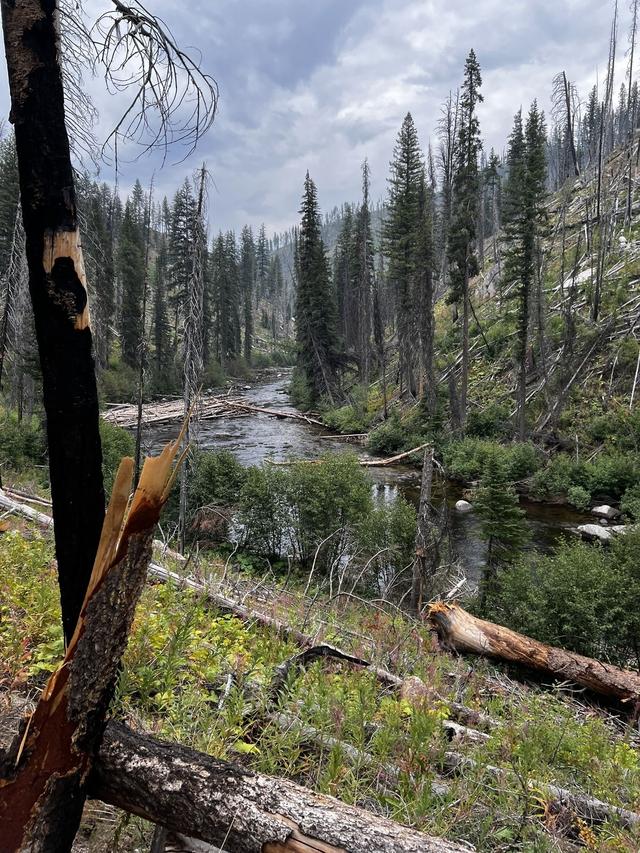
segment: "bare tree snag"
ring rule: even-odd
[[[431,500],[433,476],[433,449],[429,448],[425,450],[422,472],[421,486],[415,543],[415,551],[412,574],[411,606],[414,612],[418,615],[422,608],[424,586],[429,578],[432,582],[437,560],[436,546],[431,530]]]
[[[377,850],[387,853],[461,853],[474,848],[426,835],[355,807],[348,806],[333,798],[315,793],[286,780],[259,775],[179,745],[166,743],[132,732],[123,726],[111,723],[107,728],[91,779],[91,792],[104,801],[167,827],[170,831],[199,839],[234,853],[370,853]]]
[[[3,850],[35,853],[65,853],[70,850],[82,814],[87,776],[102,736],[105,718],[136,606],[145,583],[152,550],[154,529],[174,478],[172,467],[182,436],[177,441],[167,446],[160,456],[147,459],[136,491],[130,502],[133,462],[129,457],[123,460],[117,475],[82,610],[62,664],[51,676],[21,738],[16,740],[0,770],[0,816]]]
[[[65,639],[69,642],[74,631],[92,569],[104,517],[104,497],[101,466],[101,448],[98,423],[98,404],[84,267],[78,227],[74,183],[65,118],[63,88],[59,57],[58,10],[56,0],[1,0],[2,20],[11,98],[11,120],[14,125],[30,289],[42,373],[59,578]]]
[[[555,647],[550,646],[493,623],[476,618],[458,606],[438,602],[429,609],[427,618],[445,648],[461,652],[486,656],[522,665],[546,674],[568,680],[604,696],[624,702],[636,702],[640,700],[640,673],[622,669],[606,663]]]

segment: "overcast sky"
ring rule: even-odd
[[[613,3],[599,0],[314,0],[147,0],[148,9],[162,16],[181,44],[201,51],[203,68],[217,80],[220,90],[219,116],[196,153],[185,162],[172,167],[180,152],[156,176],[157,191],[169,194],[205,159],[215,181],[209,200],[210,231],[266,223],[269,232],[295,224],[306,169],[317,183],[322,210],[359,198],[361,161],[370,158],[374,198],[383,197],[394,140],[405,112],[412,111],[424,149],[434,136],[440,107],[447,94],[459,84],[466,54],[473,47],[482,66],[484,102],[480,115],[485,146],[502,150],[515,111],[537,97],[546,108],[553,75],[564,68],[585,95],[589,86],[606,71],[609,32]],[[119,183],[125,193],[137,176],[146,185],[159,159],[148,157],[120,168]],[[99,79],[88,83],[102,116],[97,136],[104,136],[109,118],[117,114],[119,103],[106,95]],[[622,19],[619,42],[620,57],[626,50],[627,18]],[[113,182],[114,169],[104,166],[100,177]],[[0,109],[8,115],[5,78]],[[90,12],[104,1],[90,0]]]

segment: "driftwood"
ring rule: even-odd
[[[6,850],[51,853],[69,849],[78,827],[85,797],[86,780],[101,737],[105,717],[137,602],[144,587],[152,551],[153,532],[173,481],[172,467],[182,438],[182,432],[177,441],[167,446],[160,456],[147,459],[135,495],[130,499],[134,460],[125,457],[120,466],[105,519],[92,573],[78,621],[62,663],[49,679],[21,737],[17,738],[0,770],[0,818],[2,825],[2,842]]]
[[[322,421],[299,412],[287,411],[255,406],[240,398],[234,398],[224,395],[203,397],[198,403],[198,415],[200,420],[209,420],[226,417],[241,417],[252,414],[262,414],[280,419],[290,419],[305,422],[309,424],[325,427]],[[152,404],[147,404],[143,407],[142,422],[146,425],[157,425],[180,421],[184,416],[184,408],[182,400],[170,400]],[[134,404],[123,404],[110,407],[102,415],[104,420],[122,427],[131,428],[136,425],[138,417],[138,407]]]
[[[394,464],[404,460],[424,450],[431,445],[425,444],[422,445],[402,453],[387,458],[379,459],[360,459],[360,464],[365,467],[382,467]]]
[[[104,801],[166,827],[172,832],[196,838],[234,853],[369,853],[376,850],[388,853],[461,853],[473,847],[429,836],[360,809],[346,805],[331,797],[320,795],[286,780],[272,778],[254,773],[179,745],[166,743],[133,732],[121,725],[110,723],[106,730],[90,782],[92,794]]]
[[[444,604],[439,602],[430,607],[427,618],[445,648],[460,652],[477,654],[519,664],[555,677],[570,681],[604,696],[625,702],[640,702],[640,673],[619,668],[612,665],[565,650],[547,645],[506,628],[473,616],[457,605]]]

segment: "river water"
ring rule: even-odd
[[[365,455],[363,450],[327,435],[327,431],[302,421],[274,418],[262,415],[249,415],[245,417],[231,417],[201,422],[197,442],[202,449],[230,450],[244,466],[260,465],[267,460],[284,461],[291,459],[315,459],[326,453],[356,452]],[[461,497],[462,487],[440,481],[434,487],[434,504],[447,503],[450,537],[464,572],[471,583],[477,582],[485,561],[485,546],[480,536],[478,520],[473,513],[463,514],[456,512],[455,503]],[[564,507],[525,501],[523,505],[531,532],[530,547],[548,553],[568,532],[571,527],[584,523],[585,517]],[[414,467],[398,465],[386,467],[369,468],[376,497],[382,501],[392,499],[399,493],[417,505],[419,496],[420,472]],[[253,405],[287,411],[296,411],[290,402],[287,390],[291,374],[283,370],[257,385],[240,390],[241,396]],[[145,434],[145,449],[152,451],[177,434],[178,425],[151,428]]]

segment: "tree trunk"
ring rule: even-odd
[[[604,696],[625,702],[636,702],[640,700],[640,673],[619,668],[560,648],[552,647],[493,623],[476,618],[458,606],[438,602],[429,609],[428,620],[445,648],[464,653],[472,653],[522,665],[548,675],[571,681]]]
[[[11,120],[14,124],[30,289],[43,380],[59,578],[65,639],[69,642],[74,631],[92,569],[104,516],[104,497],[102,477],[97,394],[84,267],[78,226],[74,185],[65,120],[63,90],[59,60],[58,11],[54,0],[2,0],[2,19],[11,98]]]
[[[88,588],[74,635],[68,645],[64,660],[49,679],[21,738],[17,738],[0,768],[0,816],[3,850],[30,853],[69,853],[78,828],[85,799],[86,780],[101,739],[106,714],[137,603],[145,583],[152,550],[153,532],[173,478],[171,467],[183,436],[182,431],[177,441],[166,448],[160,456],[147,459],[135,495],[129,503],[134,464],[131,458],[124,459],[119,469]]]
[[[436,566],[436,553],[431,528],[431,499],[433,475],[433,448],[425,449],[422,473],[420,498],[417,519],[411,598],[412,609],[417,615],[421,613],[424,587],[428,577],[433,582],[433,576]]]
[[[472,848],[429,836],[324,795],[314,793],[289,781],[260,775],[179,745],[165,743],[133,732],[121,725],[111,723],[107,728],[91,780],[92,793],[104,801],[167,827],[170,831],[197,838],[233,853],[367,853],[381,849],[388,853],[461,853]]]
[[[463,317],[462,340],[462,358],[460,392],[460,405],[459,414],[460,426],[463,433],[465,432],[467,413],[468,379],[469,373],[469,321],[470,307],[469,280],[468,259],[465,263],[463,290]]]

